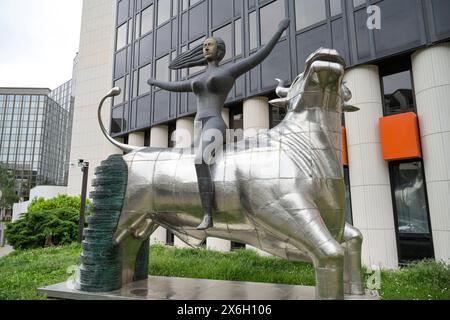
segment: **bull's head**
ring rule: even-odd
[[[321,48],[310,55],[306,61],[305,71],[297,77],[289,88],[285,88],[282,80],[276,79],[279,83],[276,92],[280,99],[270,101],[271,104],[278,107],[286,108],[290,111],[299,112],[306,108],[319,106],[331,109],[336,112],[353,112],[359,109],[346,103],[352,98],[351,92],[342,80],[345,72],[345,61],[339,53],[333,49],[325,49]]]

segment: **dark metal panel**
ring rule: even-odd
[[[378,3],[382,13],[381,18],[381,30],[374,30],[375,50],[376,57],[384,56],[391,53],[400,52],[410,48],[419,46],[423,43],[426,43],[426,39],[421,39],[421,27],[419,16],[421,7],[420,1],[403,0],[383,1]]]

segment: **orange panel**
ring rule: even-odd
[[[346,130],[343,126],[341,130],[342,148],[342,161],[344,166],[348,166],[348,156],[347,143],[346,134]]]
[[[422,157],[420,142],[420,138],[417,115],[412,112],[380,118],[379,125],[380,123],[380,134],[382,149],[383,159],[388,161],[409,159]]]

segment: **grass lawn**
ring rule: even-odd
[[[240,250],[229,253],[220,253],[207,250],[187,249],[180,249],[161,246],[152,246],[150,258],[150,274],[153,275],[243,281],[268,282],[288,284],[315,285],[314,272],[310,264],[298,262],[291,262],[276,258],[268,257],[261,257],[249,250]],[[36,288],[65,281],[69,278],[71,266],[78,264],[81,250],[79,246],[74,244],[69,246],[21,251],[15,251],[7,256],[0,259],[0,299],[45,299],[37,294]],[[379,291],[383,299],[443,299],[450,300],[450,267],[434,262],[422,262],[416,265],[405,268],[399,271],[381,271],[381,287]]]

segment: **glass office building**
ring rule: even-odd
[[[450,262],[450,138],[450,1],[444,0],[135,0],[117,0],[112,11],[110,4],[94,5],[86,0],[85,25],[92,31],[99,31],[107,21],[115,41],[99,48],[105,35],[100,32],[94,41],[94,32],[83,34],[80,49],[80,70],[87,70],[105,60],[102,53],[108,50],[113,58],[110,77],[96,87],[89,81],[90,74],[85,73],[86,80],[83,84],[93,92],[85,95],[79,111],[86,113],[89,99],[93,120],[100,97],[96,90],[106,93],[112,85],[122,87],[122,94],[114,99],[111,108],[111,134],[128,144],[157,147],[175,146],[171,138],[176,137],[178,129],[192,130],[196,106],[195,96],[190,93],[173,93],[148,86],[146,82],[150,77],[168,81],[178,81],[196,77],[204,68],[170,71],[167,65],[179,54],[194,47],[210,36],[222,37],[228,49],[222,64],[233,63],[252,54],[266,43],[281,19],[289,17],[292,23],[266,61],[237,80],[222,114],[229,127],[236,129],[272,128],[282,121],[287,112],[269,106],[268,101],[274,97],[275,77],[284,79],[288,85],[303,70],[306,57],[320,47],[337,49],[346,60],[348,69],[344,80],[353,93],[352,103],[361,111],[343,116],[343,163],[345,176],[347,221],[359,228],[363,235],[363,264],[394,268],[403,263],[420,258],[434,258]],[[208,238],[207,246],[222,250],[234,248],[235,244]],[[163,243],[174,238],[159,230],[154,236]],[[80,143],[75,150],[87,158],[87,151],[95,150]],[[97,28],[91,13],[105,13]],[[87,130],[86,115],[80,121],[78,131]]]
[[[73,99],[70,93],[70,81],[52,92],[48,89],[20,88],[0,88],[0,163],[8,168],[15,175],[16,183],[16,191],[22,201],[28,200],[30,189],[38,185],[49,185],[62,186],[67,184],[68,160],[68,154],[70,150],[70,137],[71,117],[73,106]]]

